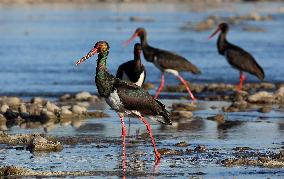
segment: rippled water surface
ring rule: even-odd
[[[272,20],[264,21],[245,21],[231,27],[228,40],[241,46],[253,54],[266,73],[266,82],[283,82],[284,70],[283,58],[284,54],[284,14],[279,12],[279,8],[284,6],[283,3],[259,3],[254,5],[248,4],[228,4],[224,7],[194,7],[189,4],[139,4],[139,11],[136,4],[99,4],[91,6],[64,7],[60,6],[0,6],[0,87],[0,95],[41,96],[53,97],[69,92],[88,91],[96,94],[96,89],[94,81],[96,56],[77,67],[73,64],[91,49],[95,42],[99,40],[107,40],[111,47],[108,63],[109,69],[114,75],[119,64],[133,58],[132,52],[134,43],[125,48],[122,44],[124,40],[129,38],[137,27],[145,27],[148,32],[149,43],[154,46],[174,51],[188,58],[202,70],[202,75],[183,74],[187,80],[200,83],[211,83],[215,82],[238,83],[238,72],[230,67],[222,56],[218,55],[216,47],[216,38],[210,41],[206,40],[213,30],[201,32],[182,30],[182,26],[189,22],[194,24],[211,15],[222,16],[245,15],[255,11],[262,15],[272,14]],[[270,113],[260,113],[255,110],[249,112],[223,113],[221,108],[231,103],[219,101],[198,101],[198,110],[194,112],[194,119],[177,123],[170,127],[166,127],[152,121],[153,132],[159,149],[166,148],[178,150],[193,150],[199,145],[204,145],[210,151],[205,153],[194,152],[186,155],[164,155],[159,166],[154,167],[154,156],[145,126],[135,119],[131,118],[131,125],[127,127],[128,131],[127,144],[127,172],[131,173],[127,178],[136,178],[137,176],[157,178],[187,178],[197,176],[201,178],[284,178],[283,168],[249,167],[245,166],[233,167],[224,167],[220,162],[225,159],[237,155],[233,148],[238,147],[249,147],[254,151],[263,153],[278,152],[283,149],[284,127],[283,120],[284,114],[282,109],[274,107]],[[14,165],[38,171],[87,171],[98,172],[93,176],[100,176],[116,178],[121,176],[121,131],[120,122],[117,115],[104,104],[98,108],[111,115],[110,118],[67,121],[55,124],[23,124],[19,126],[8,126],[8,134],[23,133],[43,133],[60,138],[71,137],[80,141],[75,144],[65,143],[61,152],[51,153],[32,153],[18,146],[0,145],[0,165]],[[158,85],[160,78],[160,72],[151,64],[143,60],[148,72],[147,81]],[[226,119],[225,125],[220,125],[214,121],[207,120],[207,116],[211,116],[222,113]],[[242,29],[248,26],[263,28],[265,32],[247,32]],[[181,102],[187,103],[190,101],[167,100],[161,100],[169,107],[172,103]],[[190,145],[184,148],[177,147],[173,145],[184,140]],[[165,80],[172,84],[178,83],[173,76],[167,75]],[[138,16],[147,21],[130,21],[131,16]],[[253,82],[259,81],[254,77],[248,75],[248,81]]]
[[[282,82],[284,74],[283,70],[284,42],[283,30],[284,26],[284,15],[278,12],[279,7],[283,6],[283,3],[260,3],[256,5],[248,4],[241,4],[229,5],[225,8],[208,6],[205,12],[203,7],[198,10],[189,4],[151,4],[147,5],[139,4],[139,11],[136,4],[132,5],[122,4],[102,5],[70,7],[54,6],[14,6],[0,6],[0,63],[1,67],[0,74],[1,78],[0,83],[1,87],[0,94],[29,96],[40,95],[56,95],[66,92],[75,92],[84,90],[96,92],[94,85],[95,63],[96,57],[76,68],[74,62],[87,53],[97,40],[107,40],[111,47],[108,63],[109,69],[114,75],[119,64],[133,58],[132,51],[134,43],[128,47],[123,47],[122,42],[129,38],[137,27],[144,27],[148,30],[149,43],[154,46],[174,51],[186,57],[200,68],[203,74],[197,77],[191,74],[184,74],[189,81],[202,83],[223,82],[238,83],[238,72],[229,66],[223,56],[217,55],[216,38],[210,41],[206,39],[213,31],[196,32],[180,30],[187,22],[196,23],[210,15],[224,16],[245,15],[255,11],[263,15],[271,14],[274,19],[267,21],[245,21],[236,26],[232,26],[228,37],[230,41],[241,46],[253,54],[266,73],[266,81],[273,82]],[[148,72],[147,81],[158,84],[160,79],[160,72],[151,64],[144,61]],[[244,26],[262,27],[266,32],[252,32],[242,31]],[[128,19],[133,16],[138,16],[149,21],[133,22]],[[172,84],[176,83],[174,77],[167,75],[167,80]],[[254,76],[249,76],[248,81],[258,81]]]

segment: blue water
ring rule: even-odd
[[[206,11],[197,12],[190,11],[190,7],[183,7],[179,5],[165,5],[165,8],[155,5],[139,5],[139,11],[130,8],[126,5],[119,4],[70,7],[46,6],[14,6],[0,7],[0,63],[1,67],[0,74],[0,95],[16,95],[27,96],[42,95],[51,96],[69,92],[88,91],[95,93],[96,89],[94,81],[96,56],[77,67],[73,63],[87,53],[98,40],[105,40],[109,42],[111,47],[108,63],[108,67],[111,73],[115,74],[118,65],[133,58],[132,52],[134,43],[125,48],[122,43],[131,36],[135,29],[141,26],[147,29],[149,43],[154,46],[174,51],[186,57],[201,69],[202,75],[196,76],[189,73],[183,74],[188,81],[202,83],[211,83],[215,82],[238,83],[238,72],[230,67],[224,58],[217,53],[215,38],[210,41],[206,39],[213,31],[198,32],[181,30],[181,27],[189,21],[195,23],[210,15],[217,15],[224,16],[240,14],[248,14],[257,7],[261,14],[272,14],[274,20],[268,21],[248,21],[232,27],[228,37],[229,41],[242,47],[253,54],[266,73],[266,82],[284,82],[283,60],[284,54],[284,14],[272,10],[284,5],[281,3],[267,3],[256,6],[251,4],[233,6],[233,12],[228,14],[228,9],[210,9]],[[158,84],[160,79],[160,72],[151,64],[143,61],[148,71],[147,81]],[[264,28],[267,32],[248,32],[241,30],[244,25],[254,26]],[[143,18],[152,18],[153,22],[132,22],[128,19],[132,16],[139,16]],[[169,85],[178,83],[174,77],[167,75],[166,79]],[[258,82],[257,77],[249,76],[247,81]]]

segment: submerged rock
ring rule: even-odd
[[[179,147],[186,147],[190,145],[186,142],[184,141],[174,144],[174,146]]]
[[[46,139],[40,136],[37,136],[33,138],[30,145],[28,145],[28,149],[34,152],[34,151],[41,152],[58,152],[62,150],[63,148],[63,146],[59,143],[61,142],[55,142],[49,141]]]
[[[175,103],[173,104],[172,105],[172,109],[175,111],[194,111],[198,108],[197,107],[195,104],[189,103]]]
[[[35,104],[39,104],[43,105],[44,102],[45,104],[46,100],[40,97],[34,97],[31,99],[31,103]]]
[[[20,105],[22,101],[21,100],[20,98],[16,97],[8,97],[6,101],[8,105],[15,106],[16,106]]]
[[[182,151],[171,149],[164,148],[162,149],[158,149],[159,153],[162,155],[181,155],[182,153]]]
[[[88,92],[79,92],[81,93],[77,93],[75,96],[75,99],[79,101],[87,101],[93,96]]]
[[[195,152],[204,153],[208,151],[207,147],[203,145],[198,145],[194,150]]]
[[[265,106],[260,108],[259,107],[258,112],[264,113],[268,113],[273,109],[269,106]]]
[[[5,113],[9,108],[9,105],[5,104],[1,106],[1,113]]]
[[[192,112],[188,111],[172,111],[171,113],[171,117],[173,121],[181,121],[185,119],[191,119],[193,116]]]
[[[213,116],[206,118],[209,120],[215,121],[222,124],[223,123],[225,123],[225,119],[224,115],[220,114],[215,115],[217,116]]]
[[[0,176],[28,176],[35,175],[35,172],[29,169],[13,166],[1,166],[0,169]]]
[[[78,106],[80,105],[76,105],[72,106],[72,112],[76,114],[82,114],[87,112],[87,109],[84,107]]]
[[[261,91],[261,92],[256,93],[248,97],[248,101],[252,103],[273,103],[275,98],[273,95],[273,94],[270,93],[265,91]]]

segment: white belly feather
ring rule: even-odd
[[[141,87],[143,83],[145,76],[144,70],[140,75],[137,82],[133,83],[136,84],[136,85]],[[123,72],[122,79],[122,80],[129,81],[130,81],[130,80],[127,75]]]
[[[117,90],[115,90],[111,93],[110,94],[108,98],[106,98],[106,100],[107,104],[113,109],[117,111],[120,111],[124,109],[122,108],[124,108],[122,103],[118,95]]]
[[[138,81],[135,83],[136,85],[141,87],[143,83],[145,76],[144,70],[140,75]]]

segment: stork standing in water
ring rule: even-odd
[[[136,43],[134,46],[134,60],[131,60],[124,63],[120,65],[117,71],[116,77],[123,80],[130,81],[137,85],[141,87],[143,84],[145,80],[146,76],[146,71],[143,64],[142,65],[140,56],[142,49],[140,43]]]
[[[226,36],[229,30],[229,25],[226,23],[220,23],[217,28],[216,31],[208,38],[210,39],[219,32],[221,32],[218,38],[217,43],[217,47],[219,54],[225,56],[225,57],[230,65],[234,68],[240,71],[240,77],[239,81],[238,90],[241,91],[243,86],[243,83],[245,79],[243,72],[247,72],[258,77],[261,81],[262,80],[266,77],[262,68],[256,61],[252,55],[243,49],[237,46],[232,44],[227,41]]]
[[[147,61],[152,63],[162,72],[161,81],[160,85],[155,95],[155,99],[157,99],[159,95],[163,88],[165,81],[164,76],[165,71],[174,75],[183,83],[193,101],[195,98],[190,89],[187,83],[179,73],[180,72],[184,71],[186,72],[190,72],[194,74],[199,74],[201,73],[199,69],[185,58],[175,53],[168,51],[156,48],[153,47],[148,44],[146,30],[143,28],[137,28],[135,32],[129,40],[127,40],[125,44],[127,45],[137,37],[139,37],[141,42],[143,52],[144,56]]]
[[[95,54],[98,53],[95,81],[100,96],[104,97],[106,101],[111,108],[117,112],[120,118],[122,126],[122,134],[123,156],[123,171],[126,172],[126,159],[125,144],[126,130],[124,122],[124,115],[131,114],[138,117],[145,125],[150,135],[156,158],[155,160],[156,164],[160,159],[160,154],[157,149],[152,133],[150,125],[144,117],[144,115],[156,116],[159,122],[166,124],[171,124],[171,120],[168,112],[163,104],[159,101],[153,98],[148,92],[144,90],[140,87],[132,83],[125,81],[119,79],[110,74],[107,69],[106,63],[109,52],[109,44],[105,41],[98,41],[90,52],[78,61],[76,63],[77,66]]]

